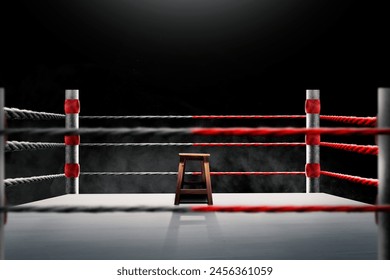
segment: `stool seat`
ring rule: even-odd
[[[210,154],[204,153],[179,153],[179,162],[177,182],[175,198],[175,205],[180,204],[181,200],[181,195],[207,195],[207,204],[211,205],[213,204],[212,197],[212,193],[210,173],[209,160]],[[197,161],[201,162],[201,170],[200,174],[201,178],[201,181],[184,181],[186,162],[189,161]],[[184,188],[185,185],[200,185],[204,188]]]
[[[193,159],[197,158],[210,157],[210,154],[206,153],[179,153],[179,156],[182,156],[187,157]]]

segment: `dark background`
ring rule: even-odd
[[[325,115],[375,116],[377,111],[377,87],[390,87],[389,64],[388,21],[386,1],[282,0],[207,0],[189,1],[169,0],[161,1],[143,0],[91,1],[81,0],[10,1],[1,4],[0,26],[1,30],[0,85],[6,89],[6,106],[55,113],[63,113],[64,91],[73,88],[80,90],[81,115],[142,115],[257,114],[261,115],[284,114],[304,114],[305,89],[321,89],[321,113]],[[211,152],[211,171],[304,171],[305,148],[209,148],[205,149],[171,147],[141,148],[84,148],[80,150],[81,171],[177,171],[177,152],[190,151]],[[175,177],[129,176],[125,177],[80,177],[80,192],[174,192]],[[65,152],[61,149],[15,153],[6,155],[6,177],[10,178],[62,173]],[[241,177],[213,177],[213,192],[305,192],[305,177]],[[321,169],[376,179],[376,157],[322,148],[321,153]],[[80,126],[180,126],[305,126],[304,120],[262,121],[197,121],[158,120],[154,121],[81,121]],[[182,136],[160,137],[156,136],[145,137],[133,136],[119,137],[82,138],[82,142],[209,142],[304,141],[303,137],[266,138],[262,137],[198,137]],[[12,203],[20,203],[60,194],[64,191],[62,178],[51,181],[7,188],[8,200]],[[376,189],[362,185],[321,177],[322,191],[371,203],[375,201]],[[321,140],[346,143],[375,144],[374,137],[325,137]],[[64,126],[63,121],[47,121],[31,122],[9,121],[8,126]],[[34,138],[27,135],[23,138],[8,140],[62,142],[61,138]],[[322,126],[346,125],[322,122]]]

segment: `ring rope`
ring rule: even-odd
[[[6,187],[37,182],[59,178],[65,178],[65,174],[55,174],[51,175],[36,176],[21,178],[10,178],[4,180],[4,186]],[[106,176],[117,176],[140,175],[177,175],[179,172],[80,172],[80,176],[93,176],[97,175]],[[281,171],[283,172],[210,172],[210,175],[216,176],[229,175],[238,175],[236,176],[245,175],[265,175],[263,176],[272,175],[304,175],[305,172],[287,172]],[[201,172],[185,172],[185,174],[190,175],[201,175]]]
[[[177,172],[80,172],[80,176],[93,176],[97,175],[106,176],[119,176],[138,175],[177,175]],[[191,174],[188,172],[186,172],[186,174]]]
[[[6,145],[5,146],[5,152],[13,152],[29,150],[34,150],[45,149],[52,148],[63,147],[66,145],[63,143],[59,143],[39,142],[31,142],[21,141],[23,142],[15,141],[7,141]]]
[[[142,147],[153,146],[182,146],[205,147],[221,147],[225,146],[230,147],[297,147],[307,146],[305,143],[289,142],[291,143],[279,143],[281,142],[269,143],[249,142],[247,143],[81,143],[80,146],[87,147],[113,147],[138,146]],[[35,150],[52,148],[65,147],[65,143],[38,142],[13,141],[8,141],[5,146],[5,152],[12,152],[30,150]],[[375,145],[362,145],[338,143],[326,142],[321,142],[320,145],[324,147],[328,147],[347,151],[356,152],[361,154],[374,155],[378,155],[378,147]]]
[[[212,147],[233,146],[242,147],[244,146],[249,147],[285,147],[304,146],[307,144],[303,143],[297,143],[293,142],[287,143],[281,143],[277,142],[273,143],[248,142],[247,142],[243,143],[81,143],[80,146],[95,147],[100,147],[123,146],[183,146],[206,147]]]
[[[375,117],[366,117],[346,116],[339,116],[325,115],[321,115],[320,118],[322,120],[332,121],[345,123],[363,126],[376,126],[377,118]]]
[[[81,119],[305,119],[307,115],[191,115],[143,115],[134,115],[132,116],[80,116]],[[376,117],[367,117],[347,116],[343,116],[321,115],[319,119],[325,120],[365,126],[376,126]]]
[[[143,116],[141,115],[137,116],[133,115],[134,116],[80,116],[81,119],[305,119],[307,115],[195,115],[191,116],[179,115],[148,115]],[[376,126],[376,117],[368,117],[346,116],[342,116],[320,115],[320,120],[325,120],[365,126]]]
[[[164,135],[179,134],[186,135],[190,134],[194,135],[213,136],[217,135],[232,136],[284,136],[303,135],[307,134],[312,135],[336,135],[340,136],[353,135],[365,135],[390,134],[390,128],[334,128],[330,127],[316,128],[300,128],[290,127],[282,128],[260,127],[255,128],[247,127],[223,128],[220,127],[210,128],[195,127],[191,128],[177,128],[161,127],[157,128],[147,127],[138,127],[130,128],[126,127],[110,128],[105,128],[100,127],[96,128],[82,128],[78,129],[56,128],[16,128],[1,130],[0,134],[6,134],[10,135],[19,134],[42,135],[43,134],[51,136],[68,135],[127,135],[131,134],[136,135],[142,135],[151,134]]]
[[[350,144],[338,143],[326,142],[322,142],[321,141],[320,146],[327,147],[344,150],[345,151],[358,152],[356,153],[371,155],[378,155],[378,146],[376,145],[362,145]]]
[[[264,172],[260,171],[244,172],[236,172],[232,171],[234,172],[210,172],[210,175],[214,176],[233,175],[239,175],[237,176],[244,175],[259,175],[263,176],[276,175],[305,175],[305,172],[301,171],[284,171]],[[201,175],[201,172],[192,172],[192,175]]]
[[[239,213],[243,212],[250,213],[287,213],[296,212],[300,213],[319,212],[344,212],[351,213],[374,212],[390,212],[390,205],[370,205],[366,206],[336,205],[309,205],[297,206],[293,205],[271,206],[264,205],[256,206],[242,206],[238,205],[226,206],[219,206],[214,205],[210,206],[195,206],[187,207],[177,206],[173,207],[155,206],[133,206],[129,207],[111,206],[41,206],[20,206],[0,207],[0,212],[8,212],[21,213],[25,212],[46,213],[98,213],[121,212],[203,212],[232,212]]]
[[[279,142],[270,143],[246,142],[244,143],[81,143],[80,146],[87,147],[96,147],[137,146],[142,146],[140,147],[149,146],[183,146],[206,147],[221,147],[225,146],[238,147],[284,147],[305,146],[305,143],[296,143],[292,142],[288,143],[277,143]],[[66,145],[64,143],[42,142],[13,141],[8,141],[5,146],[5,152],[9,152],[29,150],[47,149],[50,148],[63,147]]]
[[[4,182],[4,186],[7,187],[13,186],[21,184],[25,184],[50,180],[58,178],[65,178],[65,175],[63,174],[54,174],[52,175],[46,175],[29,177],[19,178],[13,178],[5,179]]]
[[[306,143],[292,142],[283,143],[279,142],[269,143],[254,142],[232,143],[157,143],[136,143],[81,143],[80,146],[89,147],[94,147],[139,146],[143,147],[148,146],[183,146],[206,147],[221,147],[225,146],[232,147],[297,147],[306,146]],[[26,150],[32,150],[61,147],[65,147],[65,143],[40,142],[12,141],[8,141],[5,146],[5,152],[21,151]],[[327,142],[320,142],[321,146],[355,152],[363,154],[378,155],[378,147],[375,145],[362,145],[350,144]]]
[[[336,178],[345,180],[350,181],[355,183],[359,183],[370,186],[377,187],[378,187],[378,179],[368,178],[361,177],[357,176],[354,176],[343,174],[333,172],[325,171],[320,171],[321,175],[323,175]]]
[[[303,119],[307,117],[304,115],[131,115],[129,116],[79,116],[80,119],[137,119]]]
[[[80,119],[303,119],[307,117],[304,115],[132,115],[128,116],[79,116]],[[66,115],[62,114],[50,113],[34,111],[24,109],[10,108],[4,108],[7,119],[22,120],[41,120],[64,119]],[[326,120],[346,123],[367,126],[376,126],[376,117],[341,116],[320,115],[321,120]]]
[[[265,176],[272,175],[305,175],[305,172],[295,171],[270,172],[261,172],[253,171],[251,172],[210,172],[210,175],[214,176],[233,175],[239,176],[244,175],[261,175]],[[91,176],[99,175],[106,176],[115,176],[140,175],[176,175],[179,173],[177,172],[81,172],[80,175]],[[186,175],[201,175],[201,172],[185,172]]]
[[[34,111],[22,109],[4,107],[4,109],[5,115],[7,119],[16,120],[53,120],[64,119],[65,115],[64,114],[60,114],[41,112]]]
[[[20,184],[24,184],[37,182],[59,178],[63,178],[66,176],[63,174],[56,174],[52,175],[48,175],[20,178],[12,178],[4,180],[4,186],[7,187],[16,185]],[[301,171],[261,172],[254,171],[252,172],[210,172],[210,175],[214,176],[233,175],[239,176],[244,175],[260,175],[264,176],[275,175],[305,175],[305,172]],[[371,186],[378,187],[378,179],[366,178],[337,173],[326,171],[321,171],[321,175],[324,175],[341,179],[347,180],[352,182],[359,183]],[[89,176],[101,175],[104,176],[116,176],[139,175],[177,175],[178,172],[80,172],[80,175]],[[185,172],[185,174],[192,175],[201,175],[201,172]]]

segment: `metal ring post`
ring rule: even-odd
[[[320,190],[319,182],[320,176],[320,135],[314,134],[316,135],[306,135],[305,139],[306,145],[306,164],[305,168],[306,178],[306,192],[308,193],[319,192]],[[306,119],[306,128],[312,129],[313,128],[320,128],[320,90],[306,90],[306,101],[305,105]]]
[[[65,168],[64,172],[66,177],[66,193],[75,194],[79,194],[79,175],[80,171],[79,160],[79,153],[80,135],[66,135],[64,140],[65,144]],[[79,129],[79,114],[80,110],[79,95],[79,90],[66,90],[65,95],[65,124],[66,128],[73,129]]]
[[[378,135],[378,178],[379,182],[378,191],[378,199],[377,203],[381,205],[390,204],[390,174],[389,170],[390,166],[390,135]],[[390,213],[378,212],[378,259],[383,259],[387,260],[390,259]],[[378,128],[390,128],[390,88],[378,88]]]

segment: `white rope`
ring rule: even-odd
[[[64,147],[64,143],[59,143],[39,142],[31,142],[21,141],[23,142],[15,141],[8,141],[5,146],[5,152],[14,152],[18,151],[35,150],[43,149],[60,147]]]
[[[22,109],[4,107],[5,114],[7,119],[16,120],[47,120],[60,119],[64,119],[66,115],[60,114],[48,113],[44,112],[40,112]]]
[[[29,177],[19,178],[15,178],[5,179],[4,182],[4,186],[7,187],[22,184],[26,184],[30,183],[39,182],[47,180],[50,180],[58,178],[65,178],[65,175],[63,174],[54,174],[52,175],[48,175]]]

